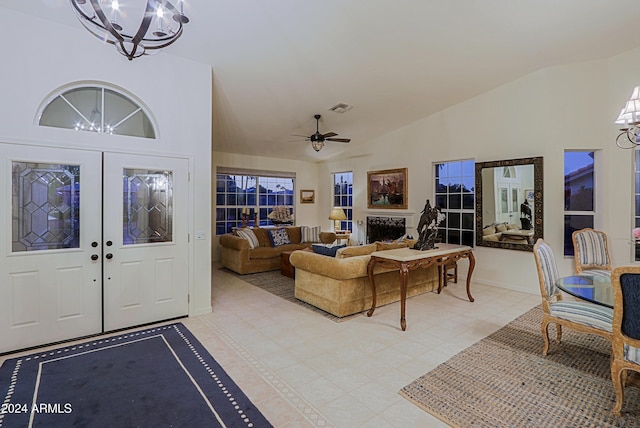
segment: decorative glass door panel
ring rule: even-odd
[[[123,221],[124,225],[123,240],[123,245],[169,242],[173,241],[173,173],[169,171],[163,171],[132,169],[125,168],[123,174]]]
[[[74,248],[78,248],[80,243],[80,166],[12,161],[12,192],[11,199],[12,221],[12,251],[16,252]]]
[[[102,157],[101,152],[0,143],[0,225],[0,290],[0,353],[99,333],[102,329]]]
[[[105,201],[103,231],[105,243],[104,272],[104,327],[106,331],[182,316],[188,314],[188,163],[186,159],[117,153],[104,153],[104,178],[103,197]]]

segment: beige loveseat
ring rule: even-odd
[[[497,224],[492,224],[484,227],[482,231],[483,236],[483,240],[492,241],[519,242],[523,241],[516,239],[505,238],[507,239],[502,238],[502,232],[509,230],[518,230],[521,228],[516,224],[501,223]]]
[[[367,266],[372,252],[402,247],[407,245],[386,244],[377,243],[361,246],[356,246],[339,249],[335,258],[305,251],[296,251],[290,255],[290,262],[296,268],[295,281],[295,297],[334,315],[341,317],[361,312],[371,307],[371,290],[367,274]],[[374,271],[377,295],[377,307],[400,300],[400,278],[398,270],[387,269],[376,267]],[[433,266],[428,268],[412,270],[408,277],[407,297],[435,290],[438,286],[438,268]]]
[[[249,241],[235,234],[225,234],[219,237],[219,242],[222,248],[222,266],[239,274],[245,274],[276,270],[280,269],[280,257],[282,252],[303,249],[311,246],[314,242],[302,242],[302,226],[287,226],[285,229],[291,243],[274,247],[269,236],[269,228],[252,228],[259,245],[251,249]],[[320,243],[331,244],[337,239],[334,232],[319,232]]]

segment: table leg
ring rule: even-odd
[[[444,280],[446,274],[446,270],[445,265],[443,261],[443,259],[439,259],[438,262],[438,277],[439,275],[437,294],[440,294],[443,288]]]
[[[472,251],[471,250],[468,254],[469,262],[469,267],[467,277],[466,287],[468,298],[470,302],[474,302],[474,299],[471,294],[470,290],[470,286],[472,274],[475,266],[475,259],[474,255]]]
[[[401,324],[401,328],[404,332],[406,329],[406,320],[405,316],[406,300],[407,291],[408,273],[409,269],[407,263],[402,262],[400,266],[401,288],[401,318],[400,320]]]
[[[376,307],[376,292],[373,272],[375,264],[376,264],[376,260],[372,257],[368,263],[367,272],[368,277],[371,289],[372,301],[372,305],[370,309],[367,313],[367,316],[370,317],[372,316]]]

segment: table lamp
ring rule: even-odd
[[[343,209],[338,207],[334,207],[331,211],[329,218],[330,220],[334,220],[334,231],[339,231],[341,227],[341,221],[343,220],[347,220],[347,217]]]

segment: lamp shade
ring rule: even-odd
[[[636,86],[634,89],[630,99],[626,102],[625,106],[622,110],[615,123],[624,125],[637,122],[640,117],[640,87]]]
[[[347,217],[343,209],[338,207],[334,207],[331,212],[329,218],[331,220],[345,220],[348,218]]]

